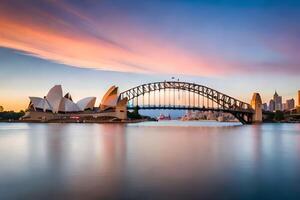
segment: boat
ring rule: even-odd
[[[160,114],[157,118],[158,121],[163,120],[171,120],[171,119],[170,115],[166,116],[162,114]]]

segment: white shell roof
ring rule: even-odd
[[[62,89],[61,85],[55,85],[55,86],[51,88],[45,98],[35,97],[29,97],[32,105],[35,108],[39,108],[45,110],[43,111],[50,110],[54,113],[56,113],[60,111],[63,112],[74,112],[83,111],[88,108],[93,109],[96,101],[96,97],[87,97],[82,99],[77,102],[77,104],[73,102],[70,94],[68,93],[64,98],[63,95]],[[109,94],[113,93],[116,88],[114,87],[107,95],[107,101],[111,103],[111,98]],[[117,95],[112,95],[115,96]]]
[[[29,97],[30,100],[34,107],[38,107],[37,106],[43,99],[44,98],[36,97]]]
[[[73,102],[70,99],[63,97],[61,100],[59,107],[59,111],[66,112],[75,112],[80,111],[79,107]]]
[[[86,109],[93,109],[95,104],[96,98],[97,97],[88,97],[84,98],[80,100],[76,103],[78,107],[81,111],[84,111]]]
[[[112,86],[106,93],[103,97],[101,103],[102,106],[116,106],[118,98],[118,87]]]
[[[55,85],[54,87],[50,89],[46,97],[46,99],[47,99],[49,103],[52,108],[53,113],[57,113],[58,112],[61,100],[63,97],[62,89],[61,85]]]
[[[42,99],[38,105],[37,107],[43,109],[44,111],[48,110],[52,110],[52,109],[49,103],[48,103],[47,99]]]
[[[38,97],[29,97],[34,107],[37,108],[43,109],[44,111],[48,110],[52,110],[51,106],[50,105],[46,99]]]

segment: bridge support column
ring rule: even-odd
[[[254,112],[252,120],[255,123],[261,123],[262,121],[262,102],[261,97],[259,93],[254,93],[251,101],[251,106],[253,110],[254,108]]]

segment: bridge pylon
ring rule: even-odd
[[[254,93],[252,97],[251,103],[250,103],[253,110],[254,110],[254,114],[252,116],[252,122],[257,123],[261,123],[262,121],[262,102],[261,97],[259,93]]]

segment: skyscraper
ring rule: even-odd
[[[263,103],[262,105],[262,109],[266,111],[267,109],[268,111],[268,107],[267,103]]]
[[[280,110],[282,110],[282,96],[280,96],[276,93],[278,92],[276,90],[275,93],[273,97],[273,99],[275,103],[275,111]]]
[[[272,98],[269,103],[269,111],[273,112],[275,109],[275,102]]]
[[[291,110],[291,109],[295,108],[295,101],[293,98],[291,99],[286,100],[286,108],[287,110]]]
[[[284,103],[282,105],[282,110],[284,110],[284,111],[288,110],[287,105],[288,104]]]

